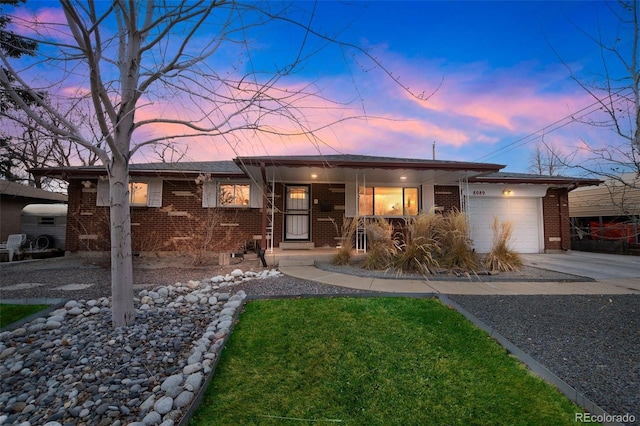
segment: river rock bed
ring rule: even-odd
[[[185,414],[212,369],[237,316],[236,312],[243,304],[246,294],[242,289],[232,293],[234,285],[252,280],[279,276],[279,271],[269,270],[257,273],[235,270],[229,274],[208,279],[158,287],[151,290],[142,290],[134,300],[136,307],[136,323],[128,327],[111,327],[111,300],[105,297],[93,300],[72,300],[42,317],[0,334],[0,424],[26,425],[158,425],[169,426],[178,423]]]

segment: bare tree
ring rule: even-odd
[[[564,154],[556,146],[547,143],[543,141],[535,145],[534,151],[530,154],[529,171],[532,173],[543,176],[558,176],[572,164],[573,154]]]
[[[0,167],[0,176],[13,181],[22,181],[37,188],[52,189],[58,189],[61,185],[52,183],[50,179],[31,174],[28,170],[35,168],[80,165],[95,165],[99,158],[91,151],[79,145],[62,138],[58,135],[49,132],[30,116],[20,111],[11,113],[12,120],[2,119],[3,134],[0,144],[0,148],[3,161]],[[90,129],[96,128],[96,120],[78,104],[74,104],[64,115],[68,120],[90,123]],[[49,116],[46,120],[54,125],[60,125],[56,116]],[[44,118],[48,113],[33,105],[34,111],[38,111]],[[64,110],[63,106],[57,106],[61,114]]]
[[[309,12],[297,5],[267,2],[189,1],[150,1],[118,0],[111,2],[65,0],[61,2],[68,32],[57,39],[45,36],[46,24],[38,23],[38,42],[47,44],[45,64],[57,67],[62,76],[54,84],[31,77],[36,67],[33,63],[17,65],[4,53],[0,54],[0,83],[20,109],[47,131],[92,151],[104,165],[109,179],[110,197],[111,265],[113,324],[120,327],[134,322],[131,232],[129,190],[129,165],[131,157],[142,148],[162,142],[199,138],[221,138],[240,130],[283,135],[302,135],[317,142],[316,131],[331,123],[312,124],[306,117],[306,107],[313,98],[328,108],[345,109],[345,105],[326,99],[315,85],[285,84],[285,79],[326,46],[334,45],[363,55],[404,90],[414,94],[374,57],[355,45],[341,42],[313,29],[314,3]],[[256,34],[249,31],[276,22],[290,26],[291,33],[300,35],[298,48],[286,63],[270,68],[254,63],[248,40]],[[43,88],[53,93],[63,82],[85,86],[99,127],[98,137],[89,136],[84,123],[67,118],[37,92]],[[19,97],[15,86],[33,95],[39,106],[56,119],[55,124]],[[170,109],[170,105],[181,101],[179,108]],[[415,96],[426,100],[429,95],[420,94]],[[155,109],[158,104],[166,105],[164,110]]]
[[[172,163],[179,162],[185,158],[187,154],[188,150],[188,146],[182,147],[173,142],[160,142],[152,146],[152,150],[154,155],[154,158],[163,163]]]
[[[581,31],[599,48],[602,65],[600,72],[595,72],[587,76],[582,76],[557,54],[569,71],[572,79],[587,93],[591,96],[602,114],[597,116],[589,115],[573,118],[590,125],[611,130],[613,136],[606,141],[593,141],[583,140],[579,150],[582,158],[580,162],[571,166],[588,174],[600,176],[609,181],[625,186],[634,185],[635,179],[624,179],[623,174],[630,173],[640,176],[640,11],[637,1],[620,0],[616,3],[607,3],[609,10],[617,20],[618,26]]]

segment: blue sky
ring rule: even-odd
[[[343,41],[364,47],[414,93],[436,91],[428,100],[422,101],[412,97],[363,55],[352,49],[328,45],[285,81],[293,86],[311,84],[321,90],[323,96],[351,104],[343,111],[325,111],[317,105],[309,109],[309,120],[316,124],[331,121],[339,114],[359,116],[318,132],[318,139],[294,138],[242,137],[235,141],[189,141],[186,159],[195,160],[229,159],[237,155],[333,154],[340,153],[423,158],[432,158],[432,143],[436,143],[436,157],[442,160],[481,161],[507,165],[506,171],[527,172],[531,150],[543,140],[565,153],[573,152],[583,140],[596,145],[612,137],[611,132],[572,121],[571,117],[594,102],[571,78],[563,60],[580,76],[591,76],[602,68],[599,48],[585,34],[597,35],[599,28],[607,37],[618,26],[604,2],[584,2],[412,1],[402,2],[322,1],[316,2],[293,2],[293,8],[305,11],[304,16],[315,6],[314,27]],[[269,26],[249,33],[254,42],[251,57],[254,68],[268,67],[283,58],[295,57],[303,33]],[[57,8],[56,3],[28,0],[27,7],[37,13]],[[324,44],[319,39],[309,39],[305,53]],[[138,161],[150,160],[151,156],[141,156]],[[219,57],[215,60],[223,63],[228,59]]]

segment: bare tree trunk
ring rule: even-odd
[[[132,325],[135,320],[135,313],[133,303],[133,278],[130,211],[129,194],[129,176],[128,163],[120,157],[114,156],[113,161],[109,170],[110,204],[111,254],[112,317],[112,322],[115,327]]]
[[[354,117],[340,117],[330,123],[311,124],[307,114],[309,99],[317,99],[324,109],[329,101],[313,83],[290,92],[288,79],[315,54],[307,45],[308,37],[314,37],[322,44],[336,44],[342,49],[353,49],[367,58],[398,86],[415,98],[425,102],[432,94],[415,94],[362,47],[334,39],[314,28],[315,6],[298,14],[288,6],[222,1],[147,1],[125,0],[108,2],[80,0],[61,1],[68,31],[63,39],[48,37],[41,39],[51,50],[39,61],[12,64],[16,52],[32,51],[36,47],[4,40],[0,49],[0,100],[8,99],[34,123],[27,122],[17,114],[8,115],[0,102],[0,113],[31,127],[38,126],[39,132],[88,150],[105,165],[109,179],[110,206],[112,295],[113,326],[126,326],[134,323],[132,250],[129,202],[129,162],[135,153],[147,146],[199,138],[227,140],[227,135],[240,133],[239,141],[258,132],[286,137],[310,136],[313,141],[321,141],[314,133]],[[244,60],[239,66],[231,62],[223,73],[214,70],[218,55],[226,63],[230,56],[223,46],[234,46],[242,58],[251,52],[245,31],[277,21],[301,32],[298,54],[281,64],[275,63],[272,69],[256,71],[251,64],[244,72]],[[53,105],[37,88],[52,83],[23,71],[44,65],[64,72],[57,81],[82,81],[77,93],[67,98],[74,109],[88,100],[90,118],[62,112],[59,105]],[[291,129],[274,131],[274,122],[280,129],[282,118],[291,123]],[[43,28],[58,28],[59,22],[42,22]],[[336,102],[345,112],[350,109],[340,102]],[[25,100],[21,92],[29,94],[29,100]],[[181,102],[189,103],[184,109],[179,106]],[[257,35],[251,30],[250,39]]]

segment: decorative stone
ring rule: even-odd
[[[110,300],[106,298],[67,302],[65,306],[12,331],[0,331],[0,405],[8,409],[0,415],[0,424],[42,425],[46,422],[119,426],[132,425],[174,425],[180,422],[211,369],[236,312],[247,295],[220,292],[213,279],[159,287],[149,291],[141,291],[136,300],[136,322],[129,327],[113,328],[111,322]],[[229,283],[230,288],[238,281]]]
[[[168,396],[164,396],[159,399],[154,405],[154,410],[160,414],[161,415],[163,415],[169,412],[170,412],[173,407],[173,402],[174,402],[173,398]]]
[[[203,367],[202,364],[198,362],[198,363],[186,365],[183,369],[183,374],[188,375],[192,374],[198,371],[202,370]]]
[[[190,404],[194,397],[194,393],[186,390],[182,392],[174,399],[173,403],[174,407],[178,408],[182,408],[186,407]]]

